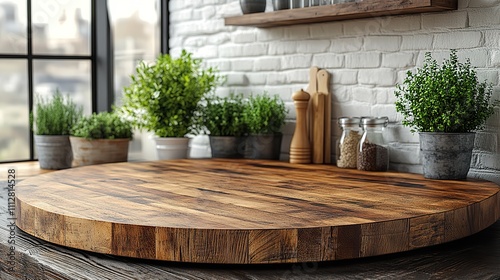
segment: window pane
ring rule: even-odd
[[[22,0],[0,0],[0,53],[5,54],[26,54],[27,50],[27,2]]]
[[[154,60],[160,51],[160,23],[159,0],[145,0],[141,1],[131,0],[108,0],[108,4],[113,37],[114,57],[115,100],[119,102],[121,99],[123,87],[129,84],[131,74],[133,73],[138,62],[142,60]]]
[[[160,52],[160,5],[158,0],[145,0],[141,1],[131,0],[108,0],[108,7],[113,38],[114,56],[114,76],[115,98],[116,103],[120,104],[123,92],[123,88],[130,83],[130,75],[134,73],[135,68],[138,62],[142,60],[153,61]],[[129,158],[132,160],[151,160],[156,158],[155,150],[149,133],[137,131],[134,134],[134,140],[131,142]]]
[[[32,7],[33,37],[33,50],[34,54],[80,55],[90,55],[91,51],[91,36],[90,19],[91,1],[87,0],[55,1],[57,0],[32,0]]]
[[[91,105],[91,62],[86,60],[35,60],[33,65],[34,87],[34,93],[44,97],[52,96],[56,89],[60,90],[62,94],[70,96],[74,102],[84,107],[84,114],[91,114],[92,110]]]
[[[3,59],[0,65],[0,97],[0,161],[6,161],[25,160],[29,159],[29,153],[30,149],[29,144],[29,111],[27,81],[27,64],[26,60]]]

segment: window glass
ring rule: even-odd
[[[92,110],[91,103],[91,62],[87,60],[34,60],[33,68],[34,86],[34,94],[42,96],[46,98],[51,96],[58,89],[62,94],[70,96],[73,100],[76,103],[83,106],[84,110],[84,114],[91,114]]]
[[[108,6],[113,39],[114,65],[114,73],[115,101],[119,106],[123,92],[123,88],[130,84],[130,75],[134,73],[136,65],[143,60],[150,61],[154,61],[160,52],[160,5],[158,0],[145,0],[141,1],[129,0],[108,0]],[[133,141],[131,142],[129,158],[132,160],[146,160],[155,159],[156,153],[149,134],[145,132],[135,131]]]
[[[0,161],[27,160],[30,156],[30,148],[29,113],[27,79],[27,61],[24,59],[3,59],[0,64],[0,94],[1,98],[0,107]]]
[[[12,0],[0,0],[0,54],[26,54],[27,50],[27,6],[26,1]]]
[[[33,50],[34,54],[78,55],[90,55],[91,51],[91,36],[90,19],[91,1],[85,0],[65,0],[61,1],[49,0],[32,0]]]

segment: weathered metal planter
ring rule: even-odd
[[[243,158],[244,152],[244,144],[245,146],[244,139],[246,139],[242,137],[228,136],[209,136],[210,142],[210,146],[213,158]]]
[[[34,137],[36,149],[37,151],[39,164],[41,169],[51,169],[55,170],[71,168],[72,164],[72,159],[73,159],[71,146],[70,141],[68,135],[35,135]]]
[[[130,139],[89,139],[71,136],[70,138],[73,155],[73,167],[99,164],[121,162],[126,162],[128,159],[128,150]]]
[[[473,146],[474,148],[475,133],[452,133],[420,132],[420,149],[422,154],[423,174],[425,178],[434,179],[454,179],[458,180],[467,178],[467,175],[470,168]]]
[[[282,136],[281,132],[276,134],[265,134],[249,135],[246,140],[245,151],[245,158],[254,159],[262,159],[279,160],[281,149]]]

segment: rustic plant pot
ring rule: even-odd
[[[267,2],[266,0],[240,0],[240,4],[243,14],[247,14],[263,12],[265,11]]]
[[[245,143],[244,142],[245,138],[241,137],[227,136],[209,136],[210,142],[210,146],[213,158],[243,158],[244,151],[244,147]]]
[[[156,143],[157,155],[159,160],[183,159],[186,159],[188,154],[189,142],[189,138],[185,137],[158,137],[154,139]]]
[[[273,0],[272,3],[274,11],[288,9],[290,8],[290,1],[288,0]]]
[[[420,132],[420,149],[422,154],[423,174],[425,178],[434,179],[466,179],[471,164],[472,152],[474,145],[475,133],[448,133]]]
[[[121,162],[126,162],[128,158],[129,139],[88,139],[81,137],[77,137],[71,136],[70,138],[73,155],[73,166],[82,166],[99,164]]]
[[[71,167],[73,157],[72,152],[69,136],[65,135],[35,135],[34,138],[37,151],[38,158],[39,164],[41,169],[51,169],[53,170],[66,169]]]
[[[260,134],[256,135],[249,135],[246,140],[245,151],[245,158],[252,159],[262,159],[279,160],[281,150],[282,134]]]

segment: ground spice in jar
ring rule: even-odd
[[[361,139],[361,135],[357,131],[351,130],[348,135],[344,139],[344,140],[340,145],[339,159],[337,161],[337,166],[340,168],[357,168],[357,151],[359,140]]]
[[[372,171],[388,171],[388,149],[380,145],[375,144],[371,143],[365,142],[360,150],[358,154],[357,165],[357,170]]]

